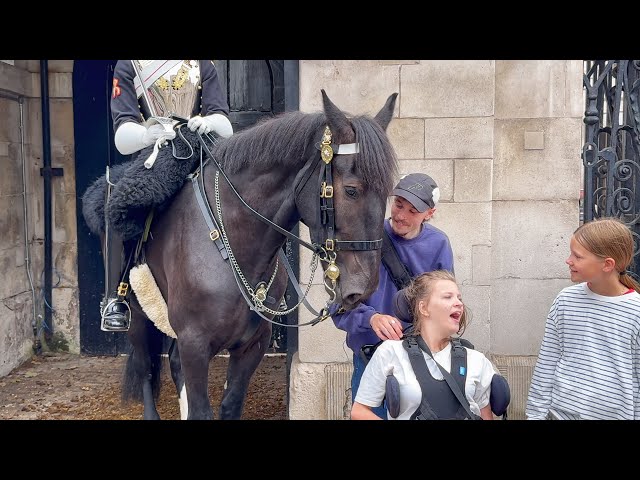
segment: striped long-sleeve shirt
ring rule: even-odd
[[[585,282],[563,289],[554,300],[546,320],[544,336],[531,382],[526,409],[527,419],[545,419],[550,411],[562,419],[640,419],[640,295],[635,292],[613,297],[599,295],[591,291]]]

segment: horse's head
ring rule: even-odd
[[[296,202],[303,222],[309,227],[311,240],[324,248],[325,283],[330,287],[335,286],[336,300],[347,310],[353,308],[362,300],[371,295],[378,285],[384,217],[387,198],[391,191],[397,171],[397,159],[385,132],[393,114],[397,93],[392,94],[375,117],[361,116],[349,118],[331,101],[322,89],[323,102],[326,124],[323,131],[316,134],[313,156],[322,156],[322,161],[316,162],[313,172],[304,183],[304,194],[298,194]]]

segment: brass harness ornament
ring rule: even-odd
[[[334,248],[334,239],[325,239],[325,250],[327,250],[327,256],[329,264],[325,270],[325,278],[331,281],[331,286],[327,285],[325,280],[325,284],[331,291],[335,291],[337,280],[340,274],[339,267],[335,264],[336,255]],[[328,126],[326,126],[323,135],[320,147],[321,158],[327,165],[333,160],[334,152],[331,144],[332,134]],[[322,181],[320,195],[321,198],[333,198],[333,186]]]

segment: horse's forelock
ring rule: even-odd
[[[368,116],[360,116],[350,119],[356,135],[356,140],[359,144],[359,150],[356,161],[356,167],[360,173],[364,182],[374,191],[385,198],[390,194],[398,172],[398,164],[395,152],[385,132],[379,124]]]

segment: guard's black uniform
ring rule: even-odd
[[[114,70],[113,85],[111,101],[111,108],[114,133],[123,122],[130,121],[141,123],[151,115],[143,98],[137,99],[134,83],[135,73],[131,60],[118,60]],[[229,116],[229,107],[227,103],[226,96],[220,84],[216,68],[211,60],[199,60],[200,66],[200,102],[195,103],[191,116],[199,115],[207,116],[216,112]]]

